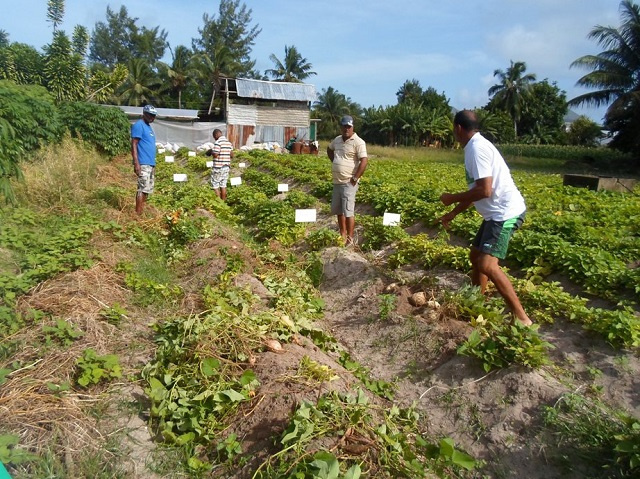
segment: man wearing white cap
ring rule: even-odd
[[[148,195],[153,192],[155,176],[156,154],[156,145],[155,136],[151,124],[155,120],[157,113],[156,107],[150,105],[145,105],[143,109],[143,117],[131,126],[131,152],[133,160],[134,171],[138,178],[138,184],[135,209],[138,216],[142,213],[144,204]]]
[[[327,149],[327,154],[332,163],[333,189],[331,212],[337,215],[338,224],[341,236],[347,246],[354,244],[355,214],[355,199],[360,179],[366,169],[368,160],[365,141],[354,132],[353,125],[353,117],[346,115],[340,119],[341,134],[330,143]]]

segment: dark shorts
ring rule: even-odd
[[[524,222],[525,214],[505,221],[499,221],[485,220],[483,221],[477,234],[472,243],[472,246],[485,253],[500,259],[505,259],[509,242],[513,234]]]
[[[343,215],[346,217],[353,217],[355,214],[355,199],[358,188],[358,184],[352,186],[350,182],[343,184],[334,184],[331,205],[331,213],[335,215]]]

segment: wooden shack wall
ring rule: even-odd
[[[283,146],[289,138],[299,132],[304,135],[308,135],[310,120],[310,111],[307,103],[299,102],[264,102],[247,105],[236,103],[228,104],[227,121],[227,136],[237,149],[251,141],[265,142],[270,141],[277,141]],[[269,137],[259,138],[263,133]],[[253,140],[250,135],[254,135]]]

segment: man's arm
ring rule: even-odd
[[[474,186],[465,192],[455,193],[443,193],[440,198],[440,199],[445,206],[448,206],[454,203],[471,203],[490,197],[492,193],[492,177],[488,177],[484,178],[481,178],[475,181]]]
[[[467,191],[458,193],[443,193],[440,197],[441,201],[446,207],[454,203],[458,203],[455,208],[448,213],[442,216],[438,221],[442,223],[445,228],[449,228],[449,223],[459,214],[469,208],[475,202],[490,197],[492,193],[492,177],[487,177],[476,180],[473,187]]]
[[[131,152],[133,160],[134,170],[135,174],[139,176],[140,176],[141,170],[139,161],[138,156],[138,144],[140,140],[139,138],[132,138],[131,141]]]
[[[356,183],[360,179],[366,169],[368,162],[368,157],[364,157],[360,159],[360,161],[359,165],[354,175],[354,179],[355,177]]]
[[[332,163],[334,161],[334,157],[335,151],[329,147],[327,147],[327,155],[329,158]]]

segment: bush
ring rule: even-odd
[[[60,112],[63,123],[69,130],[72,136],[82,139],[92,144],[100,151],[112,157],[130,151],[130,124],[125,114],[120,109],[113,107],[106,107],[90,103],[80,102],[68,102],[60,104]]]
[[[10,178],[21,178],[21,171],[18,165],[30,152],[49,142],[57,142],[62,138],[63,129],[53,99],[43,87],[31,85],[18,85],[10,81],[1,80],[0,85],[0,193],[7,201],[13,201],[13,192],[10,185]]]

